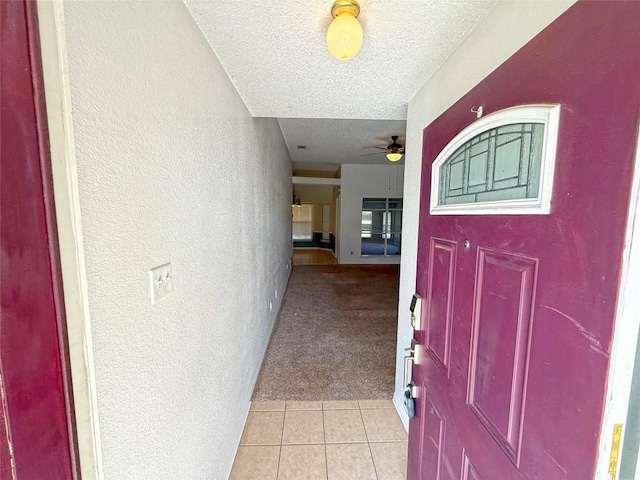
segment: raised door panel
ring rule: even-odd
[[[435,363],[447,377],[449,374],[450,353],[454,290],[455,282],[456,256],[457,246],[455,242],[431,237],[428,273],[428,287],[426,304],[427,308],[426,321],[426,350]]]
[[[467,399],[469,406],[490,435],[517,466],[519,461],[530,341],[537,260],[519,255],[479,248],[478,256],[473,317],[470,367]]]

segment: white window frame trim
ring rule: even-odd
[[[550,213],[560,115],[560,104],[531,104],[504,109],[481,118],[464,129],[449,142],[436,158],[432,165],[430,208],[430,215],[494,215],[505,214],[512,215],[541,214],[546,215]],[[544,128],[539,191],[536,198],[482,202],[483,203],[439,205],[440,189],[440,172],[441,168],[450,155],[465,143],[476,136],[488,130],[507,125],[519,123],[544,123]]]

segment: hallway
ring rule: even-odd
[[[325,42],[334,2],[222,2],[179,0],[141,2],[1,1],[3,53],[21,44],[22,60],[3,54],[3,165],[39,178],[25,183],[28,202],[15,195],[12,175],[3,175],[4,192],[2,286],[2,374],[5,441],[0,447],[0,465],[15,465],[16,478],[150,479],[165,478],[249,479],[258,471],[260,479],[403,480],[435,478],[440,474],[454,478],[586,479],[607,471],[611,455],[640,473],[632,413],[630,392],[640,309],[633,291],[640,270],[631,214],[637,209],[640,184],[638,59],[640,2],[465,0],[458,2],[361,2],[362,49],[348,64],[331,57]],[[30,226],[33,239],[48,236],[49,257],[36,263],[22,229]],[[403,404],[410,373],[418,414],[410,421]],[[336,257],[327,252],[292,252],[295,244],[332,246]],[[292,206],[314,206],[293,229]],[[14,117],[23,107],[36,108],[35,118]],[[408,462],[404,454],[407,424],[411,429]],[[46,336],[36,332],[32,319],[48,327]],[[35,307],[46,302],[55,316]],[[621,469],[617,479],[634,478]]]
[[[253,399],[230,479],[317,480],[403,480],[406,473],[407,433],[391,399],[393,394],[395,344],[397,319],[398,265],[298,265],[294,254],[294,266],[254,392]]]

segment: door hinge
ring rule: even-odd
[[[617,476],[618,463],[619,457],[619,452],[622,435],[623,424],[614,424],[613,431],[611,450],[610,458],[609,463],[609,467],[608,471],[610,479],[616,480]]]

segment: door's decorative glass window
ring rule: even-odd
[[[434,161],[432,171],[431,214],[549,214],[550,207],[559,113],[560,106],[531,106],[515,107],[492,114],[475,122],[460,133],[447,145]]]
[[[361,224],[361,255],[383,255],[387,256],[400,254],[402,213],[402,199],[394,198],[365,198],[362,203]]]

